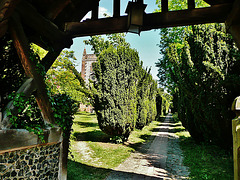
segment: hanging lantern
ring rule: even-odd
[[[145,12],[144,12],[147,5],[145,4],[143,4],[143,0],[136,0],[134,1],[132,0],[132,2],[128,2],[128,6],[127,7],[126,12],[128,15],[128,32],[136,33],[140,35],[141,29],[141,28],[143,25],[143,17]]]

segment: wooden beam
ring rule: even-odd
[[[161,3],[161,8],[162,12],[168,12],[168,0],[162,0]]]
[[[21,0],[1,0],[0,3],[0,22],[8,18],[13,12],[16,6],[20,1]]]
[[[195,0],[188,0],[188,9],[195,9]]]
[[[0,3],[0,39],[5,34],[8,28],[8,18],[10,17],[14,10],[16,6],[20,1],[21,0],[1,0]]]
[[[3,35],[4,36],[7,31],[8,27],[8,20],[3,20],[5,21],[1,21],[0,24],[0,39]]]
[[[211,5],[216,5],[228,3],[232,3],[235,1],[233,0],[204,0],[205,2]]]
[[[233,8],[227,19],[225,23],[228,31],[231,33],[235,41],[238,48],[240,49],[240,0],[235,0],[234,5],[233,3]]]
[[[29,44],[26,36],[23,29],[20,18],[19,19],[18,14],[15,14],[11,17],[11,21],[9,23],[10,32],[17,52],[22,64],[25,71],[26,76],[30,78],[33,78],[36,83],[37,90],[35,94],[34,94],[37,101],[38,105],[41,110],[42,115],[45,120],[50,123],[54,123],[54,117],[52,111],[51,105],[48,98],[46,88],[46,86],[42,76],[37,72],[37,69],[35,64],[30,58],[30,53],[29,55],[30,50],[30,46]]]
[[[94,21],[88,21],[80,23],[78,22],[74,22],[66,23],[65,28],[66,33],[67,33],[73,37],[89,36],[94,35],[107,34],[111,33],[115,33],[126,32],[128,28],[127,23],[127,16],[121,16],[123,17],[113,18],[105,18]]]
[[[40,14],[38,12],[31,4],[26,1],[23,0],[19,5],[17,8],[17,10],[19,13],[21,17],[21,19],[27,26],[31,28],[35,31],[42,36],[46,37],[49,41],[49,42],[53,44],[60,43],[65,44],[65,47],[69,47],[72,45],[72,41],[64,32],[60,31],[56,25],[49,20],[44,17]]]
[[[217,5],[209,7],[187,10],[173,11],[165,13],[156,13],[150,14],[145,16],[144,23],[142,30],[144,31],[153,29],[171,27],[184,26],[201,24],[210,23],[222,23],[226,20],[228,15],[231,10],[232,6],[232,4],[223,4],[221,5]]]
[[[92,13],[92,15],[91,19],[93,20],[97,20],[98,19],[99,9],[99,1],[96,1],[93,6]]]
[[[144,17],[144,21],[142,31],[146,31],[148,30],[169,27],[183,26],[216,22],[220,23],[224,22],[227,18],[227,16],[231,10],[233,4],[224,4],[220,5],[216,5],[211,7],[195,9],[187,10],[173,11],[156,13],[146,14]],[[123,32],[127,32],[128,28],[127,27],[127,16],[123,16],[116,18],[105,18],[94,21],[88,21],[80,23],[76,22],[72,22],[66,23],[65,29],[66,33],[67,33],[73,37],[89,36],[93,35],[114,33]]]
[[[48,19],[53,20],[60,14],[65,7],[71,3],[71,0],[56,0],[58,1],[54,1],[54,3],[51,3],[49,8],[48,6],[47,9],[48,9],[47,12],[45,14]]]
[[[113,5],[114,3],[113,13],[113,17],[120,17],[120,0],[114,0]]]
[[[233,3],[233,7],[231,11],[228,16],[227,21],[226,19],[226,24],[227,28],[230,28],[230,26],[236,25],[240,24],[240,0],[235,0],[234,5]]]

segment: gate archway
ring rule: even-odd
[[[84,36],[112,33],[126,32],[129,30],[128,25],[128,16],[120,16],[121,0],[114,0],[114,8],[113,17],[103,18],[98,17],[99,0],[83,0],[79,1],[63,0],[2,0],[0,4],[0,38],[6,34],[10,34],[27,77],[18,92],[23,92],[28,96],[34,93],[36,99],[41,110],[44,120],[49,123],[54,123],[54,119],[45,88],[45,84],[42,78],[38,73],[35,65],[30,59],[30,51],[29,46],[31,42],[35,43],[44,49],[50,50],[47,55],[43,58],[41,64],[48,70],[62,50],[71,46],[73,38]],[[142,31],[167,27],[184,26],[189,25],[218,22],[226,24],[227,28],[234,38],[240,49],[240,22],[239,18],[240,10],[240,0],[204,0],[211,6],[204,8],[195,8],[195,0],[188,0],[188,9],[177,11],[168,11],[168,0],[162,0],[162,12],[145,14],[143,18]],[[0,131],[7,130],[11,127],[10,121],[6,116],[6,112],[2,112],[2,116],[0,116]],[[91,20],[80,22],[89,11],[93,11]],[[8,106],[14,111],[18,110],[10,103]]]

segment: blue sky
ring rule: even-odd
[[[127,32],[126,39],[131,45],[131,49],[132,48],[136,49],[139,53],[140,58],[143,62],[144,67],[151,67],[151,73],[153,76],[153,78],[157,80],[157,69],[155,66],[155,62],[157,62],[160,57],[159,51],[160,51],[159,47],[156,45],[159,44],[160,39],[159,34],[159,30],[150,30],[152,31],[147,31],[141,32],[140,36],[136,34],[128,33]],[[82,54],[85,47],[86,49],[88,54],[93,53],[91,50],[91,46],[86,46],[83,42],[83,40],[86,40],[90,38],[88,37],[81,37],[79,38],[75,38],[73,44],[70,49],[74,51],[76,56],[78,65],[77,69],[80,71],[81,70],[81,66]],[[108,13],[106,14],[112,15],[112,11],[113,1],[111,0],[101,0],[100,3],[100,17],[101,17],[103,13]],[[148,5],[145,11],[145,12],[150,13],[154,11],[157,7],[155,4],[155,0],[144,0],[144,3]],[[124,15],[127,4],[129,0],[121,0],[121,15]],[[90,17],[90,13],[86,17]]]

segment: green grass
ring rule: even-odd
[[[154,137],[151,136],[152,132],[158,123],[159,122],[154,121],[148,126],[144,127],[141,131],[137,130],[132,132],[127,143],[123,144],[115,144],[110,141],[110,136],[106,135],[99,129],[97,120],[95,114],[83,113],[78,113],[75,117],[73,127],[73,132],[71,138],[71,152],[74,157],[73,159],[69,158],[68,167],[68,178],[69,180],[82,179],[90,180],[94,179],[98,180],[105,179],[111,170],[111,169],[116,167],[127,159],[133,151],[134,151],[143,144],[153,140]],[[88,154],[84,155],[80,153],[79,147],[83,143],[87,146],[87,150]]]
[[[203,180],[232,180],[233,178],[233,161],[231,153],[212,144],[208,143],[197,143],[191,138],[189,133],[183,129],[182,130],[175,133],[180,137],[180,146],[183,152],[184,156],[184,165],[189,167],[190,173],[190,179]],[[179,128],[179,124],[181,125],[181,123],[175,123],[176,127]]]

